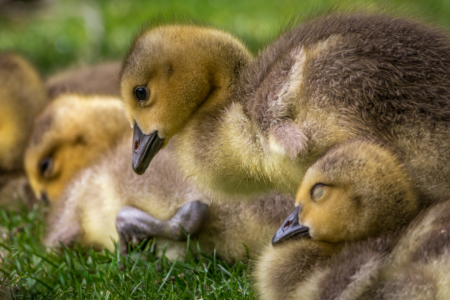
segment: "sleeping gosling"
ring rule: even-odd
[[[46,201],[53,203],[59,198],[69,181],[75,176],[76,172],[97,160],[108,149],[117,143],[125,134],[130,132],[120,101],[116,98],[108,96],[87,96],[72,94],[64,94],[55,99],[35,121],[33,131],[25,155],[25,168],[31,186],[37,198]]]
[[[374,283],[385,256],[392,247],[395,235],[403,229],[418,213],[420,204],[412,181],[396,157],[391,152],[376,144],[365,141],[358,140],[345,143],[332,149],[314,163],[307,171],[298,191],[295,204],[296,208],[281,226],[273,238],[273,246],[267,247],[260,258],[255,270],[256,286],[262,299],[342,299],[354,299],[343,295],[358,295],[364,292],[366,287]]]

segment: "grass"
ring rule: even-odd
[[[130,41],[142,24],[158,16],[170,21],[175,16],[189,16],[194,19],[209,23],[232,32],[245,41],[254,53],[271,41],[285,23],[296,14],[305,15],[315,8],[328,7],[336,3],[341,3],[345,6],[365,6],[384,7],[388,4],[397,8],[402,8],[428,16],[439,25],[450,26],[450,2],[446,0],[370,0],[303,0],[299,1],[285,0],[274,1],[270,0],[180,0],[164,1],[130,0],[126,1],[118,0],[63,0],[53,1],[39,9],[25,12],[0,14],[0,51],[5,50],[19,51],[32,60],[42,72],[47,75],[72,65],[89,64],[100,61],[121,59],[128,49]]]
[[[167,299],[254,299],[254,294],[250,287],[248,275],[250,266],[239,263],[232,267],[215,258],[204,255],[197,261],[188,251],[184,262],[179,261],[171,262],[164,256],[158,257],[153,254],[153,243],[146,244],[144,251],[135,250],[123,258],[117,249],[114,253],[108,251],[98,252],[76,246],[72,249],[65,248],[60,251],[46,249],[40,242],[44,231],[42,207],[35,205],[32,211],[28,211],[22,206],[19,212],[0,211],[0,223],[6,228],[0,240],[1,275],[0,286],[20,287],[15,290],[15,299]]]
[[[0,210],[0,225],[4,230],[0,234],[0,286],[18,286],[15,299],[253,299],[255,295],[251,288],[248,275],[251,267],[237,263],[233,268],[213,257],[204,256],[198,261],[188,253],[185,262],[170,262],[164,257],[159,258],[147,251],[122,257],[116,252],[97,252],[77,247],[60,251],[48,250],[42,246],[41,239],[44,233],[44,215],[41,207],[35,206],[31,212],[22,207],[18,212]],[[0,15],[0,50],[19,51],[27,57],[46,75],[73,65],[91,64],[99,61],[120,59],[125,55],[132,37],[143,23],[157,16],[170,20],[174,16],[187,16],[228,30],[244,40],[255,53],[271,41],[278,31],[296,12],[301,14],[314,8],[335,4],[335,0],[303,0],[299,1],[281,0],[183,0],[163,1],[131,0],[127,1],[111,0],[60,0],[35,11]],[[388,3],[426,16],[439,25],[450,27],[450,0],[393,0]],[[353,5],[384,7],[387,1],[354,0]],[[149,244],[146,250],[152,250]]]

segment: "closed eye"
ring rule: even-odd
[[[318,200],[324,194],[325,190],[325,188],[327,185],[322,183],[318,183],[314,185],[310,191],[311,198],[314,200]]]
[[[53,163],[53,159],[50,157],[45,157],[39,161],[39,167],[38,165],[39,171],[42,177],[46,178],[50,177],[51,171],[52,173]]]

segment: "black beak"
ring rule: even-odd
[[[158,152],[164,144],[164,139],[159,138],[157,130],[149,135],[145,135],[138,126],[136,121],[134,125],[133,142],[133,148],[132,165],[134,170],[137,174],[142,175],[146,170],[153,158]]]
[[[300,205],[297,205],[294,210],[283,223],[277,231],[273,237],[272,241],[272,245],[274,246],[286,240],[288,240],[294,237],[303,236],[309,236],[309,228],[299,224],[299,219]]]

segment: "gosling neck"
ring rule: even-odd
[[[230,81],[214,88],[209,97],[197,110],[175,140],[179,164],[185,175],[193,180],[200,189],[214,196],[219,197],[224,195],[244,197],[266,192],[275,189],[289,193],[294,194],[304,171],[292,167],[292,160],[269,152],[265,138],[258,127],[244,112],[245,99],[237,99],[233,97],[238,81]]]

